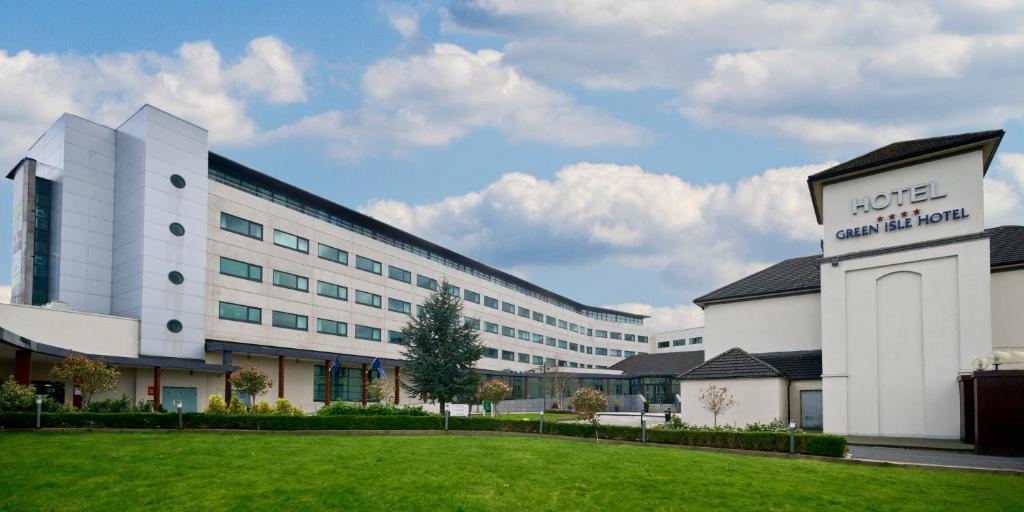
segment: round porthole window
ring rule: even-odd
[[[169,229],[172,234],[176,236],[183,236],[185,232],[185,228],[179,223],[175,222],[170,224]]]
[[[167,322],[166,326],[169,331],[173,333],[177,333],[181,331],[183,327],[182,323],[176,319],[172,319]]]
[[[183,275],[177,271],[172,271],[168,274],[168,278],[170,282],[176,285],[179,285],[183,283],[184,279]]]
[[[181,176],[177,174],[170,175],[170,181],[173,186],[179,189],[183,189],[186,185],[185,179]]]

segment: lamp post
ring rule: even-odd
[[[41,412],[43,400],[43,395],[37,395],[35,399],[36,409],[36,429],[41,429]]]
[[[791,419],[789,426],[790,448],[790,453],[795,455],[795,433],[796,425],[795,421]]]
[[[646,412],[641,410],[641,426],[642,432],[641,443],[647,443],[646,420],[645,416]]]
[[[539,433],[542,434],[544,433],[544,411],[543,408],[540,414],[539,429]]]
[[[177,410],[178,416],[178,426],[179,430],[183,430],[183,401],[179,400],[175,402]]]

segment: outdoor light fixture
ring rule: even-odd
[[[971,363],[971,367],[978,371],[982,371],[988,366],[988,362],[983,358],[975,358]]]
[[[1005,352],[999,351],[995,351],[990,354],[990,358],[995,369],[998,370],[1000,365],[1006,363],[1009,358],[1009,354]]]

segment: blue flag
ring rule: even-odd
[[[370,365],[370,370],[376,370],[378,378],[385,378],[385,373],[382,364],[379,358],[375,358]]]
[[[330,368],[330,372],[333,377],[337,377],[340,372],[341,366],[340,355],[336,355],[335,359],[333,363]]]

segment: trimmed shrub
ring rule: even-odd
[[[305,412],[300,409],[295,407],[285,398],[278,398],[275,402],[273,414],[282,415],[305,416]]]
[[[388,404],[370,404],[364,407],[360,405],[346,402],[335,402],[316,411],[318,416],[427,416],[432,415],[427,411],[418,407],[411,407],[409,406],[401,407]]]
[[[88,412],[99,413],[116,413],[139,412],[150,412],[152,408],[150,402],[143,401],[135,402],[130,399],[125,393],[120,398],[114,399],[94,400],[85,406],[84,410]]]
[[[0,387],[0,410],[7,411],[32,411],[35,407],[36,392],[34,387],[30,385],[22,385],[18,384],[13,376],[9,376]]]
[[[349,415],[327,416],[300,416],[217,415],[192,413],[184,416],[185,428],[202,429],[280,430],[438,430],[443,428],[443,418],[436,416],[359,416]]]
[[[207,408],[205,412],[211,414],[226,414],[228,409],[227,403],[224,400],[220,394],[213,394],[209,396],[208,401]]]
[[[274,411],[270,404],[264,400],[260,400],[256,405],[252,407],[250,413],[256,415],[268,415],[273,414]]]

